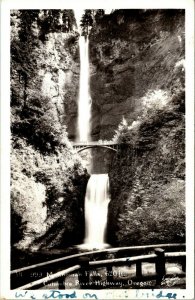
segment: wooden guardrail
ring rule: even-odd
[[[84,272],[103,267],[107,269],[107,273],[112,274],[112,270],[113,266],[130,266],[135,263],[136,267],[136,272],[134,280],[141,280],[143,281],[155,279],[158,285],[166,273],[165,267],[166,261],[179,261],[182,266],[183,273],[185,270],[186,260],[186,255],[185,251],[169,252],[174,249],[181,249],[185,248],[185,244],[161,244],[155,245],[133,247],[113,248],[77,254],[30,266],[11,271],[12,284],[12,288],[27,289],[37,289],[49,283],[57,281],[59,289],[65,289],[65,277],[68,275],[79,271],[79,277],[78,277],[80,285],[85,287],[89,286],[89,272]],[[150,262],[155,263],[156,271],[154,275],[150,275],[150,279],[142,275],[142,262]],[[98,256],[109,254],[117,256],[128,253],[128,256],[117,258],[107,259],[99,260],[93,260]],[[42,278],[29,282],[33,277],[28,276],[30,271],[31,274],[41,272]],[[149,252],[150,254],[131,256],[136,250],[136,254]],[[113,280],[112,275],[108,280]]]
[[[173,258],[177,260],[182,258],[181,264],[183,265],[184,260],[182,259],[186,257],[186,252],[180,252],[164,253],[164,249],[159,248],[155,250],[155,254],[144,255],[127,258],[111,259],[99,261],[90,261],[85,257],[81,257],[79,262],[80,264],[48,276],[43,278],[20,287],[19,289],[23,290],[34,289],[38,289],[50,283],[58,281],[58,289],[65,289],[65,278],[66,276],[79,271],[79,276],[78,276],[80,287],[86,289],[90,287],[89,271],[95,268],[100,268],[102,267],[107,268],[107,275],[110,270],[109,266],[131,266],[132,264],[136,264],[136,273],[132,280],[136,281],[141,280],[141,281],[156,280],[156,284],[159,285],[166,274],[166,270],[165,266],[167,258]],[[144,276],[142,274],[142,262],[151,262],[155,263],[156,267],[156,272],[154,275]],[[109,280],[114,282],[113,277],[111,272],[110,275]],[[177,276],[181,276],[181,274],[176,274]]]

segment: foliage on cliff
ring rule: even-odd
[[[75,40],[77,35],[72,30],[64,34],[62,25],[56,33],[56,26],[51,24],[47,26],[44,33],[48,39],[42,41],[40,38],[43,20],[48,23],[54,11],[45,11],[24,10],[12,12],[11,49],[11,95],[12,117],[12,134],[27,138],[28,142],[43,152],[49,152],[54,151],[55,147],[62,143],[66,137],[66,130],[63,121],[65,117],[64,107],[64,103],[69,100],[69,95],[65,88],[65,80],[67,79],[66,87],[68,87],[72,77],[67,73],[73,63],[73,56],[77,54],[77,47],[73,40]],[[56,15],[63,14],[59,11],[55,11]],[[54,17],[53,22],[57,19]]]
[[[103,9],[85,9],[80,21],[80,25],[82,30],[82,35],[87,35],[89,34],[92,27],[96,26],[96,25],[100,19],[104,16],[104,12],[105,13]]]
[[[72,10],[20,10],[11,12],[11,124],[12,140],[11,163],[11,236],[12,242],[18,249],[34,249],[65,246],[70,243],[81,242],[83,234],[83,204],[88,175],[82,166],[80,160],[73,152],[67,136],[66,126],[63,121],[66,115],[63,102],[69,97],[65,88],[65,80],[67,88],[71,78],[68,74],[70,68],[73,64],[73,56],[77,55],[77,47],[75,43],[77,35],[72,29],[75,22]]]
[[[120,152],[113,163],[110,171],[110,175],[112,199],[109,210],[109,222],[108,231],[111,243],[116,243],[120,245],[134,245],[155,243],[178,242],[185,242],[185,120],[184,116],[185,110],[185,96],[183,82],[184,71],[181,70],[177,73],[180,84],[173,94],[162,91],[150,91],[142,98],[143,104],[143,108],[142,112],[136,121],[129,125],[127,121],[123,120],[115,134],[115,140],[122,144]],[[115,224],[111,220],[118,220]]]
[[[17,247],[22,249],[30,247],[34,249],[42,247],[47,247],[62,246],[82,240],[83,233],[82,229],[83,223],[83,204],[88,174],[83,168],[79,159],[73,156],[70,150],[64,147],[59,148],[55,154],[43,155],[31,146],[23,139],[18,139],[12,150],[11,163],[12,163],[11,182],[11,199],[13,218],[18,216],[18,224],[15,224],[13,219],[12,224],[13,232],[12,237],[14,243],[18,242]]]

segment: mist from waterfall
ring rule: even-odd
[[[105,237],[106,231],[107,221],[108,205],[110,200],[109,193],[109,179],[108,174],[92,174],[88,182],[86,194],[85,199],[85,234],[84,245],[89,248],[101,248],[106,246],[106,235]]]

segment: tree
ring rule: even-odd
[[[92,11],[93,10],[87,9],[83,15],[81,19],[81,25],[82,31],[82,35],[88,35],[90,30],[90,27],[92,27],[93,23]]]
[[[40,15],[38,19],[38,24],[40,32],[39,38],[43,43],[46,39],[46,34],[50,33],[51,32],[58,32],[61,30],[60,19],[60,10],[41,10],[40,13]]]
[[[117,130],[115,130],[115,134],[113,140],[117,141],[119,143],[125,143],[129,141],[130,131],[129,132],[129,127],[127,121],[124,117],[123,115],[123,118],[121,122],[118,126]]]
[[[37,20],[39,14],[39,10],[20,10],[20,15],[19,13],[20,19],[20,23],[19,38],[21,42],[26,42],[32,39],[34,36],[32,29],[32,26],[33,22]]]
[[[65,9],[67,10],[62,10],[62,19],[63,23],[62,27],[62,31],[68,32],[72,30],[73,29],[73,25],[77,24],[76,23],[74,15],[73,10],[69,10]]]
[[[105,10],[103,9],[98,9],[97,11],[96,9],[95,18],[96,22],[104,16],[105,12]]]
[[[60,25],[59,21],[60,17],[60,10],[50,10],[48,11],[48,15],[49,31],[51,32],[55,31],[59,31],[60,29]]]

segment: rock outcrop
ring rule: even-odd
[[[42,55],[39,55],[38,64],[39,73],[42,84],[42,94],[45,96],[50,98],[55,107],[58,118],[62,125],[66,125],[69,137],[69,138],[74,139],[76,134],[77,114],[77,102],[79,86],[79,70],[78,41],[78,36],[77,32],[65,33],[54,33],[56,32],[47,34],[47,40],[44,44],[40,43],[39,50]]]

